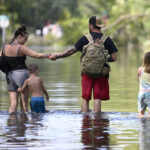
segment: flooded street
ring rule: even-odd
[[[139,63],[138,58],[130,61],[119,61],[111,65],[110,84],[110,92],[111,100],[102,103],[102,115],[95,115],[92,113],[93,105],[93,100],[90,101],[90,106],[91,112],[87,114],[81,114],[80,112],[82,100],[81,95],[80,58],[80,53],[79,53],[71,57],[55,61],[55,62],[48,60],[41,60],[30,58],[27,59],[27,64],[34,63],[39,64],[39,75],[43,78],[46,89],[47,88],[50,98],[48,102],[46,102],[46,109],[50,112],[43,114],[36,114],[29,112],[25,114],[20,112],[20,107],[18,107],[18,112],[10,116],[7,111],[9,106],[9,100],[6,89],[5,76],[0,72],[0,99],[1,97],[0,106],[0,150],[109,150],[148,150],[150,146],[150,128],[149,126],[150,122],[149,118],[138,119],[137,104],[138,83],[136,74]]]

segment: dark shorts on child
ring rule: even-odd
[[[100,77],[94,78],[89,76],[85,74],[83,74],[82,77],[82,98],[86,100],[90,100],[91,98],[92,92],[93,90],[93,97],[94,99],[107,100],[109,99],[109,83],[107,78],[105,77]]]
[[[46,112],[45,108],[45,104],[44,97],[31,97],[30,106],[31,106],[31,110],[32,112],[41,113],[45,113]]]

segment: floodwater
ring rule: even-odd
[[[39,74],[42,78],[50,96],[49,100],[46,104],[46,109],[50,112],[43,114],[37,114],[29,112],[25,114],[20,112],[20,107],[18,107],[18,112],[15,114],[9,115],[7,111],[9,106],[9,100],[6,89],[5,77],[4,74],[0,73],[0,115],[0,150],[149,150],[150,144],[150,126],[149,128],[150,119],[146,117],[142,119],[137,118],[138,115],[137,110],[137,100],[138,86],[136,73],[141,61],[140,54],[134,55],[123,52],[118,56],[118,61],[111,64],[110,85],[110,93],[111,99],[108,101],[102,102],[102,115],[96,115],[92,113],[93,105],[93,101],[90,102],[90,106],[91,112],[84,114],[80,113],[81,103],[82,103],[81,94],[80,60],[80,53],[74,55],[68,58],[58,60],[54,62],[49,60],[42,60],[30,58],[27,59],[27,64],[34,63],[38,64],[40,69]]]

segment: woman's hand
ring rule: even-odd
[[[51,53],[48,58],[54,61],[58,58],[58,53]]]

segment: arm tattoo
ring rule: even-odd
[[[57,58],[62,58],[70,56],[76,52],[77,52],[77,49],[74,47],[72,47],[68,49],[61,53],[57,54]]]

